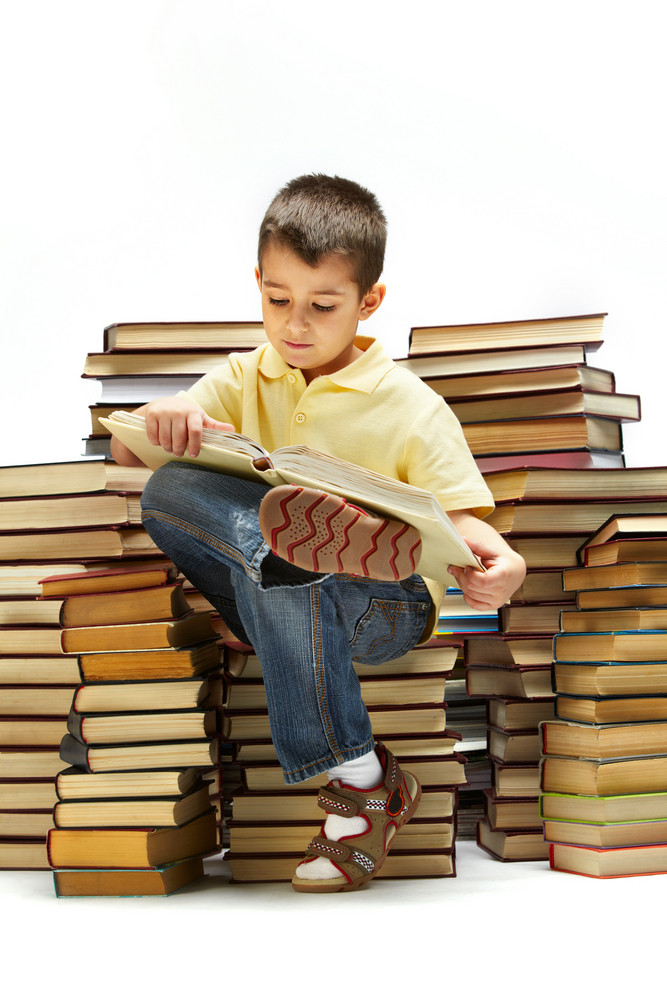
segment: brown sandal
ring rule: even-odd
[[[291,485],[274,487],[263,498],[259,512],[259,523],[262,534],[276,555],[303,569],[321,573],[346,573],[382,580],[397,581],[408,577],[414,573],[421,554],[421,540],[417,529],[402,522],[367,513],[338,496],[318,490]]]
[[[325,879],[308,879],[294,875],[292,887],[299,892],[330,892],[354,890],[360,888],[374,877],[383,865],[396,832],[415,814],[421,795],[419,780],[412,773],[402,771],[392,753],[379,742],[375,749],[385,772],[383,783],[375,788],[363,791],[344,786],[338,787],[331,783],[319,791],[318,804],[326,813],[348,817],[362,816],[367,820],[368,828],[364,833],[341,838],[338,842],[324,837],[324,825],[319,836],[311,840],[303,863],[309,863],[319,857],[326,857],[341,873],[340,877]]]

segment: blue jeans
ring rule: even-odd
[[[297,568],[272,553],[257,525],[259,505],[269,487],[172,460],[153,474],[143,492],[142,519],[148,534],[194,586],[207,597],[236,636],[253,647],[262,665],[272,738],[287,784],[298,782],[368,753],[374,745],[370,722],[352,660],[377,665],[405,654],[418,642],[428,619],[432,601],[423,581],[417,574],[401,582],[386,582],[342,574],[322,575]]]

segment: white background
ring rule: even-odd
[[[405,354],[411,325],[502,320],[607,311],[606,343],[591,362],[616,372],[619,390],[642,395],[644,420],[624,432],[628,465],[662,465],[666,201],[664,28],[662,4],[655,2],[493,0],[424,2],[179,0],[18,0],[0,3],[1,182],[0,299],[2,465],[76,458],[89,428],[87,405],[97,400],[96,384],[79,379],[87,351],[102,350],[102,328],[115,321],[254,319],[261,316],[253,272],[257,228],[267,203],[282,183],[301,172],[322,171],[352,177],[376,192],[390,220],[385,304],[364,330],[382,338],[395,356]],[[633,951],[643,980],[654,949],[642,954],[645,906],[656,906],[662,878],[600,883],[544,872],[543,866],[503,866],[478,858],[470,844],[456,880],[416,885],[371,886],[362,899],[309,907],[278,890],[253,889],[237,911],[223,891],[199,910],[196,895],[159,903],[56,901],[40,876],[1,875],[20,920],[8,945],[20,980],[48,982],[49,996],[64,995],[82,970],[85,989],[106,997],[132,986],[128,963],[142,966],[141,982],[173,980],[180,993],[228,995],[235,981],[290,984],[295,995],[353,995],[382,986],[395,961],[400,993],[409,988],[411,970],[421,991],[551,995],[550,973],[568,983],[594,983],[611,997],[610,970],[625,990]],[[320,957],[327,963],[316,980],[310,970]]]
[[[642,395],[643,421],[624,430],[628,465],[662,464],[664,283],[666,271],[665,59],[661,3],[652,2],[495,0],[394,3],[345,0],[323,5],[303,0],[116,0],[108,4],[87,0],[0,3],[1,173],[2,204],[0,250],[2,369],[0,465],[78,457],[89,429],[88,404],[98,400],[97,382],[80,380],[86,353],[102,349],[102,328],[117,321],[259,319],[259,298],[253,275],[257,229],[267,203],[282,183],[302,172],[321,171],[352,177],[376,192],[390,221],[385,304],[363,331],[380,337],[396,357],[405,354],[411,325],[503,320],[606,311],[605,344],[590,362],[616,372],[618,390]]]

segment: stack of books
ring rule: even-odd
[[[485,814],[477,829],[478,843],[501,860],[531,860],[548,857],[539,815],[539,722],[553,716],[554,696],[551,674],[553,636],[560,630],[560,615],[574,609],[575,594],[563,588],[562,571],[577,564],[577,552],[590,533],[620,507],[629,513],[663,509],[667,469],[626,469],[622,445],[622,422],[640,420],[640,401],[638,396],[617,394],[614,373],[588,365],[588,354],[601,346],[604,314],[540,320],[412,329],[409,357],[400,362],[412,369],[445,398],[462,423],[463,431],[498,506],[488,520],[525,559],[529,571],[523,585],[501,611],[499,635],[471,635],[464,642],[468,697],[487,699],[487,740],[494,785],[485,791]]]
[[[76,652],[81,681],[74,692],[60,749],[61,760],[70,765],[56,776],[57,801],[47,839],[47,852],[58,895],[165,894],[203,875],[202,856],[219,850],[218,826],[204,775],[217,764],[217,711],[221,702],[218,642],[207,613],[193,613],[183,595],[183,585],[170,574],[156,585],[145,586],[148,572],[117,570],[57,576],[43,581],[43,603],[59,609],[63,647]]]
[[[587,353],[601,347],[604,314],[492,323],[412,328],[408,356],[397,362],[416,373],[446,400],[461,421],[466,439],[483,472],[506,467],[506,456],[512,455],[516,463],[545,464],[622,465],[622,438],[619,420],[639,419],[639,399],[616,394],[613,373],[587,365]]]
[[[376,737],[398,756],[402,766],[415,774],[423,785],[422,799],[414,819],[400,831],[379,877],[439,877],[455,875],[455,844],[458,789],[465,780],[465,757],[454,748],[460,743],[460,734],[446,729],[447,708],[444,702],[447,678],[459,651],[455,644],[420,648],[378,668],[355,664]],[[317,806],[316,790],[327,782],[323,774],[294,786],[286,785],[271,740],[260,663],[256,655],[226,649],[223,737],[233,746],[232,763],[224,772],[224,782],[231,795],[231,819],[228,825],[229,852],[226,856],[234,881],[290,881],[312,836],[318,835],[324,816]],[[234,773],[240,786],[233,792],[230,773]]]
[[[124,469],[101,460],[0,467],[0,869],[48,869],[45,845],[49,816],[55,800],[54,778],[61,765],[58,751],[78,674],[75,654],[62,646],[58,607],[39,601],[41,579],[50,574],[83,571],[90,562],[106,567],[121,558],[125,566],[166,562],[139,525],[137,509],[139,494],[149,474],[147,469]]]
[[[567,585],[576,591],[576,609],[562,616],[562,631],[555,636],[553,668],[556,718],[541,724],[542,758],[541,809],[551,868],[596,877],[663,873],[667,868],[667,515],[612,516],[580,549],[581,567],[566,571]]]
[[[191,322],[117,323],[104,328],[103,351],[91,352],[87,355],[82,378],[97,380],[100,388],[100,400],[90,406],[91,432],[84,440],[86,454],[110,457],[110,433],[98,420],[119,408],[131,410],[154,399],[188,389],[203,375],[227,359],[231,351],[251,350],[267,341],[261,321],[245,322]]]

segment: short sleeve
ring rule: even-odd
[[[420,400],[419,411],[406,436],[404,450],[404,461],[408,481],[419,485],[435,494],[444,510],[472,509],[479,518],[486,517],[494,508],[494,500],[473,458],[458,420],[442,397],[434,393],[429,401]]]
[[[212,418],[221,422],[233,424],[237,431],[241,429],[243,386],[243,374],[241,368],[231,355],[229,361],[217,366],[201,378],[188,390],[179,392],[177,395],[193,400]]]

